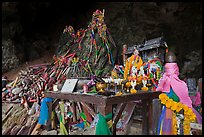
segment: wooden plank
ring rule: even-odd
[[[107,97],[101,95],[95,96],[96,95],[91,95],[76,93],[62,93],[56,92],[58,93],[50,92],[46,92],[44,93],[46,97],[61,99],[68,100],[72,100],[77,102],[81,102],[92,103],[100,105],[105,105],[105,104]]]
[[[119,119],[126,105],[126,103],[121,103],[119,104],[118,104],[116,108],[116,112],[113,118],[113,126],[112,127],[113,135],[116,135],[116,126]]]
[[[153,99],[152,104],[152,121],[151,119],[152,123],[152,134],[155,135],[157,134],[157,129],[159,118],[161,113],[161,109],[162,107],[159,99]]]
[[[9,111],[10,113],[10,111],[13,107],[14,106],[10,106],[10,107],[5,113],[6,116],[8,113]]]
[[[123,121],[124,121],[122,125],[122,128],[125,129],[127,125],[130,120],[130,118],[131,118],[134,111],[134,109],[136,105],[136,103],[134,102],[128,102],[123,111],[124,112],[126,112],[125,117],[124,115]]]
[[[91,123],[92,121],[92,117],[96,116],[95,115],[94,113],[93,115],[93,110],[91,110],[91,109],[86,103],[86,105],[82,103],[84,102],[81,102],[83,111],[86,116],[87,121]],[[92,113],[92,114],[91,115],[91,113]]]
[[[34,121],[32,121],[31,125],[28,131],[28,135],[30,135],[34,129],[38,121],[37,119]]]
[[[14,126],[10,132],[10,135],[16,135],[20,130],[22,128],[21,125],[16,125],[15,128]]]
[[[132,101],[146,99],[152,100],[154,98],[158,98],[158,97],[161,92],[155,92],[145,91],[147,92],[141,91],[139,91],[135,94],[130,94],[119,96],[112,96],[108,97],[106,101],[106,105],[114,104],[118,104],[122,102],[125,103]]]
[[[26,127],[27,126],[22,126],[16,135],[20,135],[24,132],[23,131]]]
[[[7,116],[6,114],[2,120],[2,123],[5,123],[6,121],[12,113],[12,111],[9,111],[7,114]]]
[[[14,128],[15,125],[16,127],[16,123],[14,123],[1,134],[3,135],[9,135],[10,131]]]
[[[161,92],[149,91],[140,91],[140,90],[135,94],[125,94],[121,96],[108,96],[96,95],[92,95],[76,93],[66,93],[52,92],[46,92],[44,93],[46,97],[62,99],[67,100],[73,100],[79,102],[83,102],[90,103],[102,106],[102,105],[107,106],[105,105],[120,104],[122,99],[123,104],[124,103],[126,103],[132,101],[144,99],[149,99],[158,98],[158,97]]]
[[[77,118],[76,114],[77,116],[76,109],[76,102],[73,102],[73,107],[72,105],[73,111],[73,122],[77,122]]]
[[[29,126],[25,126],[22,130],[21,133],[18,134],[22,135],[28,135],[29,129],[31,126],[30,124]]]
[[[2,99],[2,103],[7,103],[12,104],[10,103],[16,104],[20,104],[22,102],[20,100],[14,101],[7,101],[9,100],[3,101]]]
[[[96,113],[94,111],[91,107],[92,106],[90,106],[86,103],[85,102],[81,102],[82,105],[84,105],[82,106],[86,108],[93,118],[94,116],[95,118]]]

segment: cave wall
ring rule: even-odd
[[[145,40],[151,39],[163,35],[169,47],[169,49],[174,51],[177,56],[177,61],[179,65],[182,78],[187,77],[195,77],[197,78],[202,77],[202,11],[202,2],[86,2],[82,3],[80,8],[78,3],[63,3],[43,2],[39,3],[35,2],[29,2],[25,3],[17,2],[4,2],[2,5],[2,73],[16,67],[23,62],[38,58],[47,50],[55,50],[62,32],[66,25],[72,25],[76,30],[80,28],[86,28],[92,16],[92,13],[97,9],[105,9],[105,21],[114,40],[116,45],[120,47],[122,52],[122,45],[126,44],[129,46],[143,42]]]

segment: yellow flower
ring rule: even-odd
[[[146,91],[148,90],[148,87],[142,87],[141,90]]]
[[[177,124],[176,113],[173,113],[173,117],[172,124],[173,135],[177,135]]]
[[[135,94],[137,91],[138,90],[132,89],[130,91],[131,94]]]
[[[177,110],[178,105],[179,104],[173,101],[172,103],[171,110],[174,110],[172,111]]]
[[[163,93],[159,95],[159,99],[161,100],[161,104],[165,104],[168,99],[168,96],[165,94]]]
[[[183,105],[184,112],[185,111],[187,111],[189,109],[187,105]]]
[[[184,115],[190,116],[194,113],[193,112],[191,108],[188,108],[185,112],[184,110]]]
[[[186,116],[184,116],[184,125],[190,123],[190,119]]]
[[[177,107],[176,112],[180,112],[183,108],[183,103],[182,105],[179,101],[177,104]]]
[[[137,77],[135,76],[133,76],[132,79],[136,80]]]
[[[191,122],[193,122],[197,119],[196,118],[195,116],[191,116],[190,119]]]
[[[142,81],[142,76],[138,76],[140,77],[137,77],[137,83],[141,83]]]
[[[161,104],[166,104],[167,100],[165,99],[161,99]]]
[[[125,85],[127,86],[125,87],[130,87],[131,86],[131,82],[127,82]]]
[[[118,92],[114,95],[117,96],[121,96],[122,94],[121,90],[120,92]]]
[[[172,101],[172,99],[168,99],[166,103],[166,107],[169,108],[172,106],[173,99]]]
[[[159,96],[159,99],[167,97],[167,95],[163,93],[162,92]]]

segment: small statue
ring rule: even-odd
[[[132,56],[127,59],[124,72],[124,79],[125,81],[128,77],[129,76],[137,76],[138,71],[139,71],[141,66],[143,65],[143,61],[141,57],[139,55],[139,51],[135,48],[137,47],[134,47],[134,51]]]

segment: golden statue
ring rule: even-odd
[[[139,56],[139,52],[136,48],[135,46],[134,49],[133,55],[126,60],[124,74],[124,79],[125,81],[128,77],[128,76],[132,77],[136,77],[138,73],[138,70],[139,72],[141,66],[143,65],[143,61],[141,57]]]

